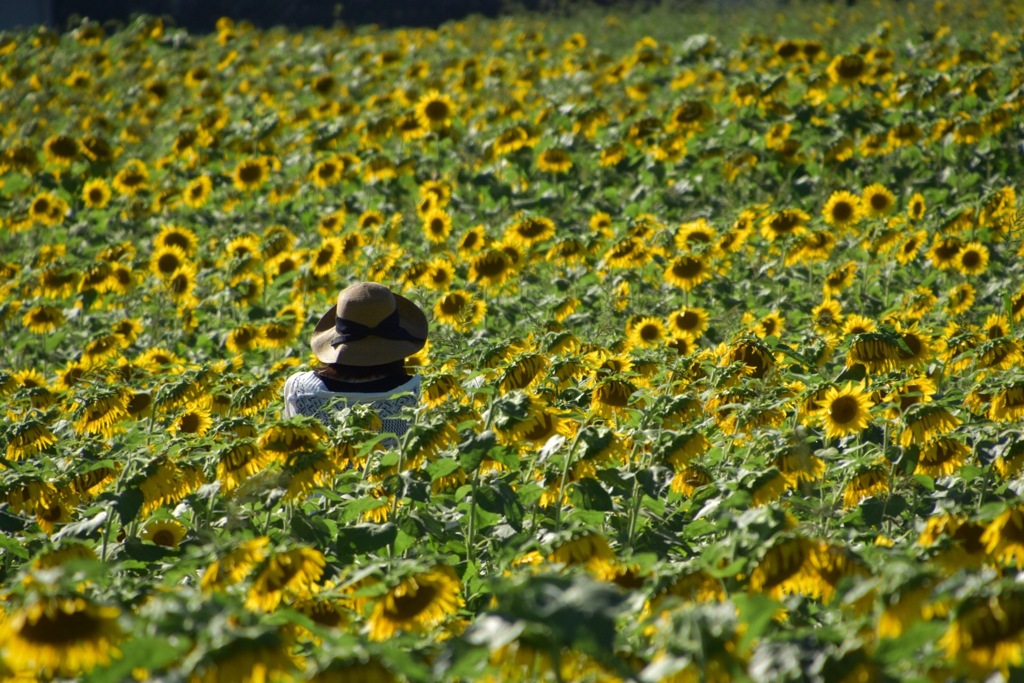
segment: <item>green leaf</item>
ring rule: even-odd
[[[487,430],[481,433],[472,435],[458,445],[459,462],[464,470],[468,473],[473,473],[478,469],[481,462],[497,444],[496,437],[493,431]]]
[[[758,638],[767,631],[780,607],[779,603],[765,595],[754,593],[740,593],[732,596],[732,601],[736,605],[741,622],[746,625],[739,646],[739,651],[745,651]]]
[[[4,534],[0,534],[0,548],[22,559],[26,560],[30,557],[28,552],[21,542],[11,538]]]
[[[934,479],[927,475],[922,474],[918,474],[913,476],[914,480],[920,485],[928,491],[932,493],[935,489],[935,484]]]
[[[461,465],[459,461],[451,458],[441,458],[428,464],[426,468],[432,482],[453,473],[459,469]]]
[[[136,637],[120,645],[122,656],[107,667],[95,669],[83,679],[88,683],[117,683],[133,680],[132,670],[139,668],[153,672],[158,671],[177,660],[192,646],[188,639],[178,636],[170,637]]]
[[[596,479],[584,478],[568,486],[568,495],[575,504],[583,509],[610,512],[614,511],[614,504],[612,498]]]
[[[136,518],[144,502],[144,497],[140,488],[135,487],[124,490],[117,498],[114,508],[120,519],[122,526],[127,526]]]
[[[395,524],[388,522],[383,524],[363,524],[344,527],[338,530],[335,546],[339,558],[350,558],[360,554],[372,553],[389,545],[395,540],[398,530]]]
[[[93,516],[87,519],[65,525],[59,532],[53,535],[54,541],[73,536],[81,537],[88,536],[92,534],[102,527],[107,520],[109,515],[106,510],[101,510]]]

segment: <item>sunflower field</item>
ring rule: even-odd
[[[863,2],[610,10],[468,19],[432,29],[260,29],[224,17],[210,35],[194,35],[148,15],[116,29],[85,20],[62,33],[43,28],[0,35],[0,591],[0,680],[124,681],[913,681],[1019,680],[1024,663],[1024,264],[1024,220],[1018,195],[1024,171],[1024,3],[959,0],[895,4]],[[380,417],[357,407],[339,412],[336,424],[282,417],[281,387],[292,373],[315,366],[308,335],[341,288],[359,280],[381,282],[420,304],[432,322],[428,346],[408,361],[424,385],[402,440],[379,433]]]

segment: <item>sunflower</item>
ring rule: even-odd
[[[174,274],[191,265],[188,255],[179,246],[169,245],[154,249],[150,259],[150,271],[155,275],[163,280],[168,281]]]
[[[827,68],[827,72],[833,84],[852,85],[861,83],[868,74],[868,67],[863,57],[857,53],[847,55],[838,55],[834,57]]]
[[[973,241],[963,245],[958,254],[954,263],[954,267],[961,273],[966,276],[979,275],[985,271],[989,262],[989,252],[987,247],[983,244],[977,241]]]
[[[127,390],[115,388],[108,388],[86,399],[77,404],[75,413],[77,418],[74,424],[76,431],[80,434],[92,434],[99,435],[105,438],[111,438],[117,430],[117,425],[129,416],[126,409],[130,395]]]
[[[679,287],[685,291],[690,291],[698,285],[712,277],[712,269],[705,257],[685,255],[674,259],[665,270],[664,279],[667,283]]]
[[[805,230],[806,223],[811,219],[808,214],[799,209],[787,208],[770,214],[762,220],[760,230],[763,237],[769,241],[773,241],[791,235],[801,235]]]
[[[999,670],[1005,680],[1011,678],[1012,672],[1024,662],[1024,598],[1019,589],[1013,588],[990,597],[970,597],[956,608],[955,616],[946,631],[937,642],[957,671],[969,678],[982,679]]]
[[[971,453],[971,449],[963,443],[949,436],[940,436],[925,443],[920,449],[914,474],[923,474],[934,478],[953,475],[965,464]]]
[[[125,637],[118,623],[120,612],[116,607],[99,605],[80,597],[47,597],[30,603],[6,615],[0,626],[0,640],[4,647],[4,663],[14,671],[47,677],[77,678],[99,666],[105,666],[121,655],[116,645]]]
[[[259,188],[269,177],[270,168],[266,159],[259,157],[245,159],[238,163],[232,174],[232,183],[239,192],[248,192]]]
[[[452,228],[452,220],[449,214],[443,210],[435,209],[424,216],[422,223],[422,227],[424,234],[428,241],[437,244],[444,243],[451,232]]]
[[[687,252],[706,249],[715,244],[718,236],[715,230],[705,218],[700,218],[695,220],[681,223],[674,236],[674,243],[677,248]]]
[[[473,297],[470,293],[464,290],[455,289],[448,292],[437,300],[433,308],[434,315],[439,323],[450,326],[457,331],[468,331],[474,328],[482,322],[487,310],[486,304],[482,301]]]
[[[113,183],[114,188],[122,195],[130,197],[135,195],[144,190],[147,189],[149,181],[149,173],[145,163],[137,159],[133,159],[128,161],[125,165],[115,176]]]
[[[802,594],[813,598],[820,594],[817,578],[812,566],[812,558],[818,549],[818,544],[807,538],[797,536],[784,538],[775,542],[760,559],[751,571],[749,581],[751,590],[766,593],[778,600],[789,594]]]
[[[199,241],[194,231],[188,228],[182,226],[171,224],[164,224],[159,232],[152,242],[155,249],[173,246],[180,248],[186,255],[190,259],[195,257],[198,249]]]
[[[485,287],[497,287],[504,283],[513,273],[513,265],[507,253],[500,249],[491,248],[475,256],[471,262],[468,276],[471,281]]]
[[[82,199],[86,207],[94,209],[100,209],[105,208],[111,197],[111,191],[109,186],[105,180],[100,178],[94,178],[85,183],[82,190]]]
[[[192,294],[196,284],[196,277],[198,270],[197,266],[193,263],[187,262],[173,272],[166,280],[166,286],[173,302],[180,307],[193,302],[194,298]]]
[[[187,435],[202,436],[212,427],[212,420],[209,407],[201,401],[190,406],[177,417],[168,427],[168,432],[172,435]]]
[[[861,199],[862,204],[869,217],[883,217],[890,214],[895,204],[895,197],[891,191],[881,184],[875,183],[863,189]]]
[[[782,315],[777,311],[771,311],[759,320],[752,326],[751,331],[758,337],[762,339],[773,336],[780,337],[785,326],[785,321]]]
[[[377,600],[369,617],[370,639],[376,641],[387,641],[400,631],[424,631],[439,624],[459,610],[463,605],[460,582],[454,571],[448,566],[438,566],[429,570],[408,576]]]
[[[945,270],[954,267],[963,244],[961,240],[955,236],[940,237],[936,236],[931,245],[927,253],[929,259],[934,267],[940,270]]]
[[[539,170],[544,173],[557,174],[569,173],[573,165],[572,160],[567,151],[561,148],[555,147],[544,150],[538,155],[536,164]]]
[[[67,210],[67,205],[57,196],[49,192],[42,192],[34,198],[29,207],[29,216],[36,223],[47,226],[53,226],[58,224],[62,221]]]
[[[141,535],[142,539],[163,547],[177,549],[181,541],[187,533],[187,529],[184,525],[174,519],[162,521],[154,521],[147,523]]]
[[[668,335],[666,327],[662,320],[652,317],[644,317],[636,321],[627,324],[626,333],[627,340],[631,347],[648,348],[654,348],[665,344],[668,339]]]
[[[519,220],[510,226],[505,232],[503,242],[510,243],[528,249],[555,236],[555,223],[546,217],[530,217]]]
[[[28,417],[16,422],[9,426],[7,437],[6,456],[8,460],[17,461],[37,454],[56,443],[57,439],[48,426],[46,421],[37,417]]]
[[[63,309],[55,306],[45,305],[39,305],[31,308],[26,311],[22,319],[22,324],[31,332],[37,334],[50,334],[65,323],[65,317]]]
[[[455,104],[451,97],[436,90],[429,90],[418,99],[415,104],[415,114],[421,126],[425,129],[432,131],[444,131],[450,127],[455,113]]]
[[[47,139],[43,145],[44,153],[48,160],[52,161],[59,166],[68,166],[77,159],[82,150],[78,140],[68,135],[55,135]]]
[[[204,592],[223,589],[241,582],[266,556],[266,548],[270,542],[269,537],[262,536],[250,540],[244,541],[225,553],[219,553],[218,558],[205,569],[200,581],[200,586]]]
[[[704,308],[684,307],[669,315],[667,323],[673,334],[687,337],[693,340],[698,339],[708,328],[709,314]]]
[[[1024,420],[1024,385],[1017,383],[1002,387],[993,398],[988,413],[991,420],[998,422],[1016,422]]]
[[[187,207],[194,209],[202,208],[206,203],[212,191],[213,186],[211,178],[206,175],[200,175],[187,183],[183,192],[183,199]]]
[[[908,200],[907,211],[907,216],[910,221],[915,222],[922,220],[926,211],[926,203],[922,193],[916,193]]]
[[[822,215],[826,223],[841,231],[854,227],[859,223],[863,215],[863,210],[861,199],[851,192],[845,191],[835,191],[828,199],[822,211]]]
[[[915,445],[922,445],[952,431],[961,424],[961,420],[942,405],[932,402],[922,402],[911,405],[902,415],[903,429],[899,438],[900,445],[906,448]]]
[[[265,560],[250,589],[245,606],[255,611],[273,612],[286,597],[290,600],[309,598],[314,585],[323,573],[325,562],[323,555],[317,550],[310,548],[298,548],[274,554]]]
[[[321,189],[325,189],[334,185],[342,179],[343,175],[343,169],[336,159],[330,158],[317,162],[309,172],[309,178],[315,186]]]
[[[865,390],[864,385],[848,382],[842,387],[831,387],[827,390],[823,399],[818,402],[820,418],[826,429],[826,438],[835,439],[861,432],[866,429],[870,421],[870,396]]]

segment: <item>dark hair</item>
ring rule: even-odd
[[[343,381],[396,376],[407,374],[403,358],[396,361],[384,364],[368,366],[356,366],[337,363],[330,363],[319,366],[314,371],[319,377]]]

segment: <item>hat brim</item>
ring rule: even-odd
[[[312,335],[310,345],[315,356],[322,362],[330,364],[335,363],[363,367],[390,363],[403,359],[416,353],[424,347],[428,334],[428,321],[423,311],[412,301],[398,294],[394,294],[399,317],[399,325],[420,341],[398,340],[387,339],[371,335],[359,340],[341,344],[336,347],[331,346],[331,340],[338,334],[335,327],[337,304],[333,305],[319,320]]]

